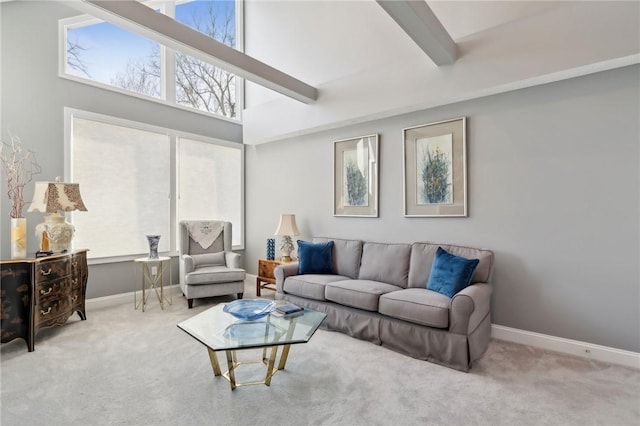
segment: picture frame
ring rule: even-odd
[[[379,134],[369,135],[334,141],[334,207],[333,216],[370,217],[378,217],[378,173]]]
[[[404,217],[467,217],[467,170],[466,147],[466,117],[452,119],[403,129],[404,179]]]

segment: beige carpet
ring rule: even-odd
[[[239,388],[232,392],[227,381],[213,375],[205,348],[176,327],[177,323],[217,303],[233,300],[225,297],[196,302],[194,309],[188,310],[181,295],[164,312],[152,301],[148,312],[135,311],[131,303],[100,309],[88,307],[87,321],[79,321],[77,314],[65,326],[41,331],[36,338],[36,352],[28,353],[22,340],[1,345],[1,425],[22,425],[338,425],[640,425],[640,371],[605,364],[500,341],[493,341],[488,352],[467,374],[401,355],[381,347],[337,333],[319,330],[309,343],[292,347],[286,369],[275,375],[269,388],[263,385]],[[253,285],[247,284],[247,297],[254,296]]]

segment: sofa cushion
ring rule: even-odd
[[[307,274],[305,275],[298,275],[287,277],[283,285],[284,293],[316,300],[325,301],[325,286],[331,282],[344,280],[348,279],[348,277],[336,275],[312,274]]]
[[[329,274],[333,273],[332,262],[332,255],[334,243],[333,241],[315,243],[299,240],[298,241],[298,258],[299,256],[298,271],[299,274]]]
[[[333,260],[333,270],[335,274],[345,276],[354,279],[358,278],[358,275],[362,253],[363,242],[358,240],[350,240],[330,238],[321,237],[313,238],[313,242],[324,242],[333,241],[334,244],[332,256]]]
[[[410,262],[408,288],[424,288],[425,284],[428,280],[430,275],[434,258],[438,247],[441,247],[448,252],[452,254],[470,259],[474,258],[480,260],[474,272],[471,281],[472,284],[477,282],[488,283],[491,276],[493,265],[493,252],[485,249],[478,249],[469,247],[444,244],[438,244],[427,242],[417,242],[412,244]]]
[[[374,243],[366,242],[363,246],[362,258],[360,268],[359,279],[377,281],[387,283],[404,288],[407,287],[409,268],[409,263],[411,248],[410,244],[396,244]]]
[[[244,269],[230,268],[223,266],[205,266],[194,269],[196,270],[185,275],[185,283],[189,285],[224,283],[240,281],[244,281],[246,273]]]
[[[452,297],[461,290],[467,287],[470,283],[473,273],[479,262],[479,259],[468,259],[464,257],[454,255],[439,247],[436,252],[430,276],[427,285],[427,289],[436,291],[449,297]]]
[[[410,288],[385,294],[380,297],[378,312],[384,315],[418,324],[439,328],[448,328],[449,324],[449,312],[451,304],[451,299],[444,295],[427,289]]]
[[[348,280],[344,281],[337,281],[326,284],[325,299],[339,304],[374,312],[378,310],[378,300],[381,295],[402,289],[400,287],[381,282],[369,280]]]

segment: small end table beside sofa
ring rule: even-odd
[[[369,341],[415,358],[426,360],[466,372],[470,369],[472,363],[483,355],[489,344],[491,332],[490,303],[492,288],[490,283],[493,267],[493,251],[447,244],[420,242],[409,244],[392,244],[330,238],[313,238],[314,242],[333,241],[332,274],[299,274],[298,261],[275,267],[276,300],[286,300],[297,305],[313,309],[328,314],[322,328],[342,332],[353,337]],[[479,260],[468,286],[451,297],[426,288],[438,246],[454,255]]]
[[[275,260],[259,259],[258,264],[258,274],[256,278],[256,295],[260,298],[262,289],[276,290],[275,286],[276,282],[274,274],[274,269],[278,266],[285,263],[279,260]]]

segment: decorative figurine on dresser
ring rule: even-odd
[[[44,257],[7,260],[0,261],[0,316],[1,342],[5,343],[21,337],[26,341],[29,352],[34,351],[35,335],[40,329],[63,324],[77,311],[81,320],[86,320],[85,305],[86,286],[88,277],[87,250],[78,250]]]

